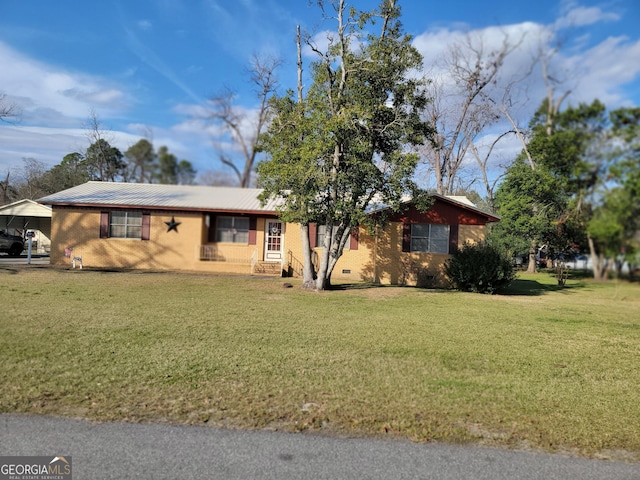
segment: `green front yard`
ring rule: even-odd
[[[640,285],[625,283],[595,284],[585,280],[569,280],[565,289],[556,289],[554,278],[546,274],[523,276],[504,294],[491,296],[410,288],[356,286],[317,294],[283,286],[285,279],[157,273],[131,273],[25,267],[0,269],[0,412],[22,412],[86,417],[90,419],[208,424],[236,428],[265,428],[289,431],[312,430],[331,434],[403,437],[419,441],[471,442],[640,461]]]

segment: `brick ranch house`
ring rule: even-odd
[[[274,200],[262,206],[257,198],[261,190],[220,187],[96,182],[92,181],[39,199],[40,203],[52,206],[51,249],[51,265],[70,265],[72,257],[81,257],[84,267],[143,269],[252,274],[267,273],[297,276],[301,272],[302,252],[299,225],[280,221]],[[444,283],[443,265],[450,253],[466,242],[475,243],[484,240],[486,224],[500,219],[479,209],[465,198],[434,195],[434,205],[426,212],[420,212],[408,203],[404,213],[392,215],[388,224],[373,236],[362,227],[353,232],[350,240],[332,275],[334,281],[367,281],[385,284],[426,286]],[[310,225],[311,246],[317,253],[323,226]]]

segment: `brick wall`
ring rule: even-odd
[[[100,209],[55,207],[52,214],[52,236],[51,265],[70,265],[72,259],[65,257],[65,248],[72,247],[75,256],[82,256],[84,266],[103,268],[126,268],[234,273],[248,274],[250,270],[249,260],[255,250],[259,260],[263,259],[265,218],[258,218],[256,224],[256,245],[222,244],[211,244],[220,258],[247,260],[226,262],[200,260],[200,245],[207,244],[208,229],[205,214],[196,212],[182,213],[154,211],[150,214],[150,240],[110,238],[100,238]],[[391,222],[385,229],[374,236],[368,234],[365,228],[359,228],[357,248],[345,250],[334,270],[332,279],[336,281],[367,281],[385,284],[416,285],[441,285],[447,283],[443,271],[444,263],[450,255],[407,252],[402,252],[402,222]],[[299,224],[285,224],[283,249],[286,262],[289,250],[294,258],[302,262],[302,249]],[[485,225],[459,225],[458,243],[461,247],[466,242],[475,243],[484,240]],[[173,217],[180,223],[176,231],[167,231],[166,223]],[[323,249],[316,247],[317,256],[321,255]]]

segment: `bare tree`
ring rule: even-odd
[[[200,172],[197,177],[196,183],[201,185],[214,186],[233,186],[236,182],[234,176],[229,172],[224,172],[212,170],[205,170],[207,171]]]
[[[557,96],[557,90],[565,81],[558,76],[551,73],[553,58],[559,50],[559,46],[549,49],[544,42],[540,41],[537,53],[530,64],[530,66],[519,78],[515,78],[506,85],[500,101],[496,101],[489,96],[489,99],[510,123],[516,136],[520,143],[523,151],[532,170],[536,170],[536,163],[528,147],[528,130],[519,125],[513,113],[514,105],[513,100],[515,96],[513,92],[517,85],[531,76],[536,65],[540,65],[541,72],[546,91],[546,99],[545,97],[547,136],[552,134],[554,120],[559,112],[562,104],[571,92],[570,88]]]
[[[48,168],[46,164],[33,158],[23,158],[23,167],[19,172],[19,177],[14,186],[20,199],[35,199],[53,192],[47,188],[46,181],[47,183],[46,175]]]
[[[8,101],[6,94],[0,92],[0,121],[6,123],[13,123],[17,121],[20,115],[20,110],[16,104]],[[0,206],[9,203],[14,200],[17,193],[14,187],[10,183],[10,171],[7,171],[6,176],[4,181],[0,181]]]
[[[514,133],[512,130],[501,134],[496,137],[485,150],[481,153],[477,145],[473,142],[469,143],[469,148],[479,167],[482,178],[483,185],[486,192],[486,202],[490,210],[494,212],[494,192],[498,183],[503,176],[502,174],[493,179],[489,179],[489,161],[496,145],[505,137]]]
[[[95,144],[97,149],[105,145],[105,141],[108,145],[108,140],[105,138],[107,133],[103,130],[97,114],[92,108],[89,115],[89,117],[84,125],[85,129],[85,135],[89,143],[89,148]],[[101,152],[101,155],[97,155],[97,159],[91,161],[91,172],[92,176],[100,180],[104,179],[106,172],[106,165],[100,160],[107,157],[107,152]]]
[[[258,152],[258,141],[268,122],[269,114],[269,97],[276,92],[278,81],[275,72],[282,62],[276,58],[261,58],[254,56],[252,60],[249,75],[258,103],[257,109],[253,112],[241,108],[233,103],[236,98],[233,90],[229,89],[218,95],[211,98],[209,104],[208,120],[219,126],[232,142],[235,148],[241,152],[243,164],[239,165],[231,153],[223,151],[222,144],[222,139],[218,138],[214,142],[222,163],[234,171],[241,187],[248,188],[251,184],[252,174]]]
[[[101,181],[115,181],[118,179],[127,179],[126,164],[123,160],[123,155],[117,148],[110,146],[114,139],[103,128],[95,111],[92,110],[86,126],[86,136],[90,144],[87,149],[85,157],[88,164],[91,176],[95,179]]]
[[[432,83],[432,100],[425,112],[425,116],[435,127],[437,132],[432,143],[423,145],[419,151],[435,176],[436,190],[439,194],[452,194],[457,186],[457,179],[470,147],[481,132],[500,119],[494,104],[487,99],[486,91],[495,87],[506,57],[518,46],[519,42],[512,42],[506,32],[500,47],[488,51],[482,37],[474,37],[467,35],[464,40],[450,48],[445,66],[445,78],[453,80],[453,85],[447,85],[442,81]]]
[[[12,202],[16,200],[18,196],[18,193],[15,188],[10,182],[10,172],[8,170],[4,181],[0,181],[0,205],[4,205]]]
[[[21,113],[19,107],[14,102],[9,102],[5,93],[0,93],[0,121],[7,123],[12,123],[17,122],[19,118]]]

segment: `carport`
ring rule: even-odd
[[[44,253],[48,251],[50,245],[51,229],[51,222],[52,210],[50,206],[43,205],[28,199],[24,199],[13,203],[6,205],[0,207],[0,230],[5,230],[20,235],[24,237],[27,231],[32,231],[36,232],[37,247],[34,253]]]

